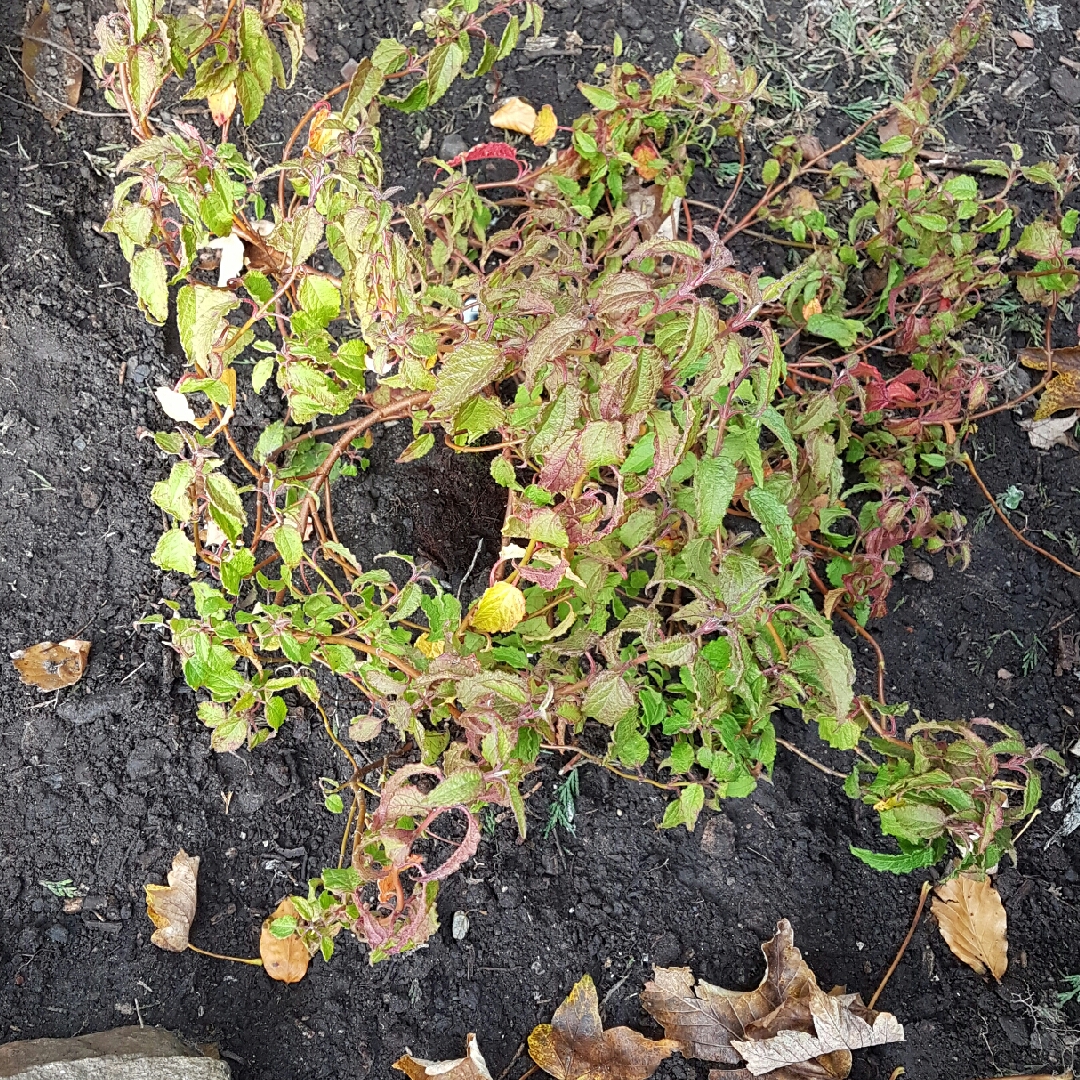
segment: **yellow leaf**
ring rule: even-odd
[[[9,655],[24,684],[35,686],[40,690],[49,691],[72,685],[80,680],[85,672],[90,648],[90,641],[69,639],[56,644],[50,641],[43,642],[23,650],[17,650]]]
[[[237,102],[237,93],[235,84],[231,83],[220,90],[208,95],[207,101],[214,123],[220,127],[224,126],[230,119],[235,109]]]
[[[507,632],[513,630],[526,615],[526,601],[523,593],[509,582],[501,581],[486,590],[474,611],[472,625],[474,629],[487,633]]]
[[[188,948],[188,935],[196,911],[197,889],[197,876],[200,860],[199,856],[189,856],[182,848],[175,856],[167,877],[168,886],[145,884],[147,911],[148,916],[157,928],[151,936],[151,942],[166,951],[183,952]]]
[[[445,642],[441,641],[432,641],[426,632],[419,635],[414,643],[414,647],[424,656],[430,660],[442,654],[445,650]]]
[[[495,113],[490,116],[490,122],[495,127],[527,135],[531,135],[537,122],[537,114],[533,107],[519,97],[512,97],[505,102]]]
[[[533,143],[538,146],[545,146],[554,136],[557,130],[558,122],[556,115],[549,104],[545,104],[537,115],[534,125],[531,131],[531,138]]]
[[[942,936],[955,956],[979,974],[985,974],[988,969],[999,983],[1008,965],[1007,916],[999,895],[988,878],[961,875],[937,886],[931,909],[938,922]]]
[[[274,980],[289,983],[299,982],[307,973],[310,958],[306,945],[296,933],[284,938],[277,938],[270,932],[270,926],[276,919],[288,916],[297,917],[297,912],[290,898],[286,898],[278,906],[270,917],[264,921],[260,937],[260,953],[266,973]]]

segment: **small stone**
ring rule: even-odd
[[[914,579],[924,582],[929,582],[933,581],[934,575],[934,569],[930,564],[912,557],[906,566],[907,573]]]
[[[461,154],[465,153],[468,148],[467,144],[460,134],[455,132],[444,137],[440,143],[439,158],[444,161],[449,161]]]
[[[452,935],[454,940],[461,941],[466,937],[470,927],[470,922],[467,914],[463,911],[455,911],[453,915],[452,928]]]
[[[1068,72],[1062,66],[1054,69],[1050,77],[1050,87],[1067,105],[1072,106],[1080,105],[1080,78]]]
[[[49,940],[60,945],[66,945],[68,941],[69,935],[68,930],[63,926],[58,924],[49,928],[47,932],[47,936]]]
[[[1008,681],[1014,678],[1014,674],[1006,668],[999,668],[996,674],[997,678],[1002,681]]]

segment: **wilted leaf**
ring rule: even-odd
[[[475,610],[471,621],[474,629],[488,633],[510,632],[526,615],[526,601],[523,593],[513,585],[505,581],[499,581],[487,589],[481,598]]]
[[[816,1034],[784,1028],[771,1038],[736,1042],[731,1045],[746,1059],[748,1071],[754,1075],[770,1074],[787,1066],[797,1066],[848,1051],[904,1040],[904,1029],[889,1012],[876,1013],[863,1009],[858,995],[828,995],[815,986],[809,997],[809,1011]],[[784,1020],[779,1015],[772,1020],[772,1026],[780,1026]],[[792,1017],[801,1014],[801,1009],[792,1005]]]
[[[23,683],[34,686],[43,691],[50,691],[72,685],[80,680],[85,671],[90,648],[90,641],[69,639],[57,644],[47,641],[23,650],[18,650],[10,654],[13,663]]]
[[[278,906],[270,917],[263,922],[260,938],[260,953],[266,973],[274,980],[289,983],[299,982],[307,973],[310,957],[306,946],[298,935],[294,933],[286,937],[277,937],[270,929],[275,920],[287,917],[297,918],[297,912],[291,900],[287,897]]]
[[[196,911],[197,889],[197,876],[200,860],[199,856],[189,856],[182,848],[175,856],[167,877],[168,886],[149,884],[145,886],[147,913],[156,928],[151,937],[151,942],[164,950],[183,953],[188,947],[188,936]]]
[[[538,146],[546,146],[556,134],[558,122],[556,115],[549,104],[545,104],[537,115],[534,125],[530,133],[532,142]]]
[[[591,976],[585,975],[574,987],[555,1013],[551,1024],[538,1025],[528,1037],[529,1052],[535,1063],[557,1080],[647,1080],[662,1061],[680,1047],[670,1039],[651,1040],[629,1028],[621,1027],[604,1031],[599,1013],[597,992]]]
[[[1051,360],[1054,376],[1043,390],[1034,419],[1038,421],[1048,418],[1057,411],[1080,408],[1080,346],[1052,349]],[[1019,351],[1019,360],[1025,367],[1045,371],[1048,367],[1046,350],[1026,348]]]
[[[979,974],[991,973],[998,982],[1004,974],[1008,966],[1007,916],[999,895],[988,877],[978,878],[962,874],[936,887],[931,909],[938,922],[942,936],[955,956]]]
[[[865,1009],[858,995],[825,994],[794,944],[791,924],[781,919],[774,937],[761,946],[767,962],[766,974],[756,990],[745,992],[728,991],[694,979],[688,968],[656,969],[654,980],[646,984],[641,1003],[662,1024],[666,1036],[678,1044],[682,1055],[732,1065],[745,1061],[745,1068],[712,1071],[711,1080],[741,1080],[764,1073],[772,1080],[844,1080],[851,1072],[851,1049],[904,1039],[903,1030],[892,1015]]]
[[[1036,449],[1048,450],[1057,445],[1062,445],[1074,450],[1080,449],[1078,444],[1071,434],[1080,418],[1080,414],[1074,412],[1069,415],[1061,417],[1048,417],[1041,419],[1021,420],[1018,425],[1027,432],[1030,444]]]
[[[527,135],[531,135],[537,122],[537,114],[534,108],[519,97],[512,97],[490,116],[490,123],[495,127],[516,132]]]
[[[25,31],[21,65],[27,92],[52,127],[56,128],[64,116],[76,107],[81,89],[83,71],[71,33],[57,18],[51,9],[49,2],[45,0],[38,15],[30,22]]]
[[[235,83],[230,83],[220,89],[208,95],[207,101],[214,123],[220,127],[230,120],[237,103],[237,91]]]
[[[728,1064],[737,1064],[741,1057],[731,1046],[731,1040],[744,1038],[750,1025],[770,1013],[786,1000],[804,998],[815,983],[814,975],[793,943],[793,929],[786,919],[778,923],[777,934],[761,946],[767,965],[764,977],[756,990],[744,992],[731,991],[700,981],[696,984],[689,968],[655,968],[653,981],[647,982],[642,995],[642,1005],[662,1026],[667,1037],[679,1043],[684,1056]]]
[[[436,1062],[415,1058],[408,1053],[393,1064],[393,1068],[404,1073],[412,1080],[427,1080],[436,1076],[441,1080],[491,1080],[491,1076],[474,1034],[470,1033],[467,1037],[467,1055],[459,1059]]]
[[[170,419],[187,422],[194,425],[198,423],[198,419],[191,406],[187,396],[168,387],[159,387],[154,391],[162,409]]]

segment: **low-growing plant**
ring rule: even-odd
[[[108,222],[131,264],[131,285],[151,322],[175,316],[190,368],[158,398],[178,429],[153,436],[174,464],[151,496],[172,521],[153,554],[160,568],[192,577],[192,607],[167,599],[164,623],[218,752],[258,747],[286,723],[290,693],[319,707],[318,669],[349,679],[373,705],[348,731],[361,742],[390,727],[414,754],[374,793],[360,771],[324,792],[330,810],[348,811],[342,848],[349,865],[325,872],[276,929],[329,956],[343,927],[368,944],[372,961],[422,945],[436,927],[436,886],[476,851],[484,807],[508,807],[525,835],[522,781],[544,749],[574,751],[631,776],[656,757],[672,797],[661,824],[693,828],[701,809],[750,792],[773,772],[776,707],[798,708],[831,747],[884,752],[873,783],[853,772],[852,792],[876,800],[887,832],[937,859],[950,836],[964,865],[987,866],[1030,801],[1006,811],[1000,768],[1021,768],[1030,796],[1036,751],[977,748],[971,727],[949,726],[971,761],[917,733],[909,745],[881,739],[880,703],[855,695],[852,657],[831,626],[839,614],[857,631],[882,614],[907,544],[967,565],[960,515],[933,511],[925,481],[950,464],[991,389],[983,364],[965,353],[961,331],[1022,260],[1016,282],[1024,301],[1049,307],[1077,290],[1072,216],[1060,204],[1076,180],[1068,165],[981,162],[943,178],[926,164],[921,149],[963,82],[956,69],[978,35],[978,5],[918,63],[905,98],[873,114],[831,150],[791,136],[770,147],[759,174],[765,192],[736,218],[749,168],[743,129],[768,92],[717,43],[655,75],[618,58],[580,88],[591,108],[564,130],[563,148],[538,167],[509,143],[484,144],[441,166],[431,191],[402,206],[383,188],[379,109],[418,110],[439,101],[456,79],[483,75],[543,18],[534,2],[455,0],[423,17],[424,47],[384,39],[344,85],[305,114],[278,164],[259,170],[228,137],[236,104],[253,123],[273,82],[289,84],[274,40],[287,44],[294,76],[304,20],[300,0],[269,0],[169,18],[156,0],[117,0],[118,12],[101,21],[97,67],[113,103],[130,114],[135,138]],[[334,484],[353,474],[376,426],[408,419],[415,438],[399,460],[419,459],[441,438],[453,451],[488,454],[492,479],[507,493],[503,545],[482,595],[467,607],[412,555],[367,567],[338,538],[331,507]],[[688,197],[697,148],[727,145],[740,159],[726,207],[709,210]],[[152,118],[163,85],[189,71],[221,134],[216,141],[183,121],[166,130]],[[280,416],[242,446],[232,428],[240,378],[280,404]],[[1023,178],[1053,190],[1054,216],[1028,223],[1015,246],[1009,192]],[[741,244],[751,226],[766,227],[793,257],[782,277],[766,276]],[[844,149],[887,117],[897,126],[878,159],[848,161]],[[941,807],[939,834],[899,832],[900,806]],[[476,184],[470,162],[505,159],[505,179]],[[199,253],[220,253],[216,284]],[[988,194],[971,173],[1002,178]]]

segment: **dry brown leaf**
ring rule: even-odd
[[[1051,360],[1054,376],[1043,390],[1034,420],[1044,420],[1057,411],[1080,408],[1080,346],[1052,349]],[[1042,349],[1024,348],[1019,351],[1018,358],[1023,366],[1038,370],[1046,371],[1048,367],[1046,351]]]
[[[1007,916],[999,895],[989,879],[961,875],[936,887],[931,909],[938,922],[942,936],[955,956],[979,974],[991,973],[999,983],[1008,966]]]
[[[531,136],[537,121],[537,114],[534,108],[519,97],[512,97],[490,116],[490,123],[495,127]]]
[[[427,1080],[436,1076],[441,1080],[492,1080],[486,1063],[479,1049],[475,1034],[470,1033],[467,1037],[467,1053],[463,1058],[438,1062],[415,1058],[408,1053],[393,1064],[393,1068],[404,1073],[412,1080]]]
[[[51,691],[72,685],[81,679],[86,669],[90,647],[90,641],[70,639],[57,644],[50,641],[43,642],[26,649],[18,650],[9,655],[23,683],[34,686],[43,691]]]
[[[894,180],[903,162],[898,158],[868,159],[861,154],[856,153],[856,164],[859,171],[871,181],[876,193],[880,196],[883,183],[886,178]],[[917,164],[912,174],[906,182],[910,188],[920,188],[923,183],[923,176]]]
[[[1036,449],[1048,450],[1057,445],[1062,445],[1074,450],[1080,450],[1080,446],[1070,434],[1080,418],[1080,414],[1074,412],[1064,417],[1049,417],[1041,419],[1021,420],[1019,424],[1020,428],[1027,432],[1030,444]]]
[[[626,1027],[603,1030],[595,985],[587,974],[574,987],[555,1013],[551,1023],[538,1025],[528,1037],[529,1052],[535,1063],[557,1080],[647,1080],[662,1061],[679,1048],[679,1043],[669,1039],[652,1040]]]
[[[793,1066],[799,1066],[824,1057],[845,1059],[850,1070],[850,1051],[904,1040],[904,1030],[893,1015],[885,1012],[875,1013],[862,1007],[858,995],[828,995],[815,986],[809,996],[808,1005],[815,1034],[784,1027],[772,1038],[732,1042],[733,1047],[745,1058],[748,1070],[756,1076]],[[845,1077],[847,1070],[835,1074]]]
[[[71,33],[52,11],[48,0],[44,0],[40,12],[25,29],[21,65],[27,93],[52,127],[56,128],[64,116],[77,106],[82,84],[83,70]]]
[[[260,953],[266,973],[274,980],[289,983],[299,982],[307,973],[310,957],[307,948],[296,933],[286,938],[277,938],[270,932],[270,925],[276,919],[288,916],[297,917],[297,912],[290,898],[286,898],[278,906],[270,917],[264,921],[260,937]]]
[[[538,146],[546,146],[556,134],[558,123],[557,117],[550,104],[545,104],[537,115],[534,125],[530,133],[532,142]]]
[[[734,1065],[745,1059],[746,1067],[711,1071],[709,1080],[749,1080],[751,1076],[767,1074],[770,1080],[845,1080],[852,1067],[851,1049],[903,1039],[903,1028],[892,1015],[865,1009],[859,996],[840,993],[824,994],[794,943],[790,922],[781,919],[775,936],[761,946],[768,967],[760,985],[753,991],[733,992],[694,980],[689,969],[655,969],[655,979],[646,985],[642,998],[643,1007],[661,1023],[668,1038],[675,1040],[684,1056]]]
[[[168,886],[149,884],[145,886],[147,913],[156,928],[151,937],[151,942],[164,950],[181,953],[187,949],[189,931],[195,915],[197,898],[197,876],[200,860],[199,856],[189,856],[182,848],[173,859],[172,867],[168,873]]]
[[[754,991],[734,992],[701,981],[696,984],[689,968],[655,968],[653,980],[645,984],[641,1004],[662,1026],[667,1037],[679,1043],[683,1055],[726,1064],[737,1064],[742,1058],[731,1046],[731,1040],[744,1038],[750,1025],[764,1018],[789,998],[803,998],[816,983],[812,972],[793,943],[793,929],[786,919],[778,923],[777,933],[761,947],[766,959],[766,973]]]
[[[1017,29],[1010,31],[1010,35],[1018,48],[1025,49],[1033,49],[1035,46],[1035,41],[1029,34]]]

